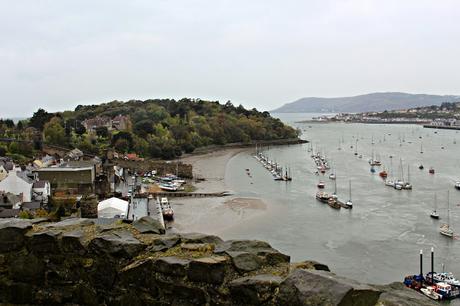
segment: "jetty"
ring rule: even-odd
[[[149,194],[155,197],[155,196],[162,197],[214,197],[220,197],[229,196],[233,194],[227,191],[223,191],[221,192],[170,192],[150,192]]]

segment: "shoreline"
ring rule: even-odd
[[[232,230],[273,210],[272,204],[258,197],[247,197],[238,195],[236,191],[234,195],[223,197],[195,198],[177,198],[172,201],[176,218],[171,227],[180,232],[200,232],[211,234],[219,235],[225,238],[230,238]],[[246,147],[244,148],[231,148],[223,149],[209,153],[184,157],[181,161],[187,163],[192,164],[194,176],[200,176],[204,178],[204,181],[195,182],[196,192],[209,192],[228,191],[229,189],[225,182],[225,178],[228,165],[231,159],[238,154],[251,151],[251,148]]]

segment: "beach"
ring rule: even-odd
[[[227,191],[231,193],[231,196],[221,197],[193,198],[172,198],[173,207],[175,212],[175,221],[171,226],[176,230],[182,232],[199,232],[219,235],[225,238],[229,238],[226,234],[236,227],[266,213],[269,209],[270,205],[260,198],[244,197],[238,196],[236,191],[230,190],[225,181],[225,177],[229,161],[236,155],[243,152],[248,152],[249,148],[228,148],[200,155],[188,155],[179,161],[193,165],[193,172],[195,177],[205,179],[194,182],[197,192],[216,192]]]

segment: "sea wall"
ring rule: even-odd
[[[34,220],[0,219],[0,304],[83,305],[363,305],[436,305],[422,295],[397,283],[386,286],[374,286],[365,284],[332,274],[326,265],[311,261],[291,264],[289,256],[278,251],[265,242],[254,240],[236,240],[224,241],[216,236],[193,233],[165,233],[162,227],[153,219],[146,217],[130,225],[119,221],[108,224],[96,224],[92,219],[68,219],[54,224],[42,219]]]

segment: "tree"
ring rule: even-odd
[[[117,139],[114,144],[115,149],[119,152],[125,153],[128,152],[130,145],[129,147],[129,142],[125,139],[123,138],[119,138],[121,139]]]
[[[15,127],[15,125],[13,121],[14,120],[9,119],[5,119],[7,120],[4,120],[4,123],[7,128],[11,129]]]
[[[44,129],[44,133],[45,141],[51,144],[62,145],[66,145],[66,142],[65,131],[61,124],[60,123],[60,119],[56,117],[53,117],[49,122],[45,124]]]
[[[6,148],[5,148],[1,146],[0,147],[0,157],[2,157],[6,156],[7,151]]]
[[[75,133],[78,134],[80,136],[81,136],[86,133],[86,128],[81,124],[82,123],[78,121],[76,122]]]
[[[154,130],[153,126],[153,122],[151,120],[145,119],[147,120],[142,120],[138,122],[134,125],[134,129],[133,129],[136,134],[142,137],[144,137],[149,134],[153,134],[155,130]]]
[[[51,114],[40,108],[37,112],[34,113],[29,122],[29,126],[34,127],[40,130],[41,132],[44,128],[44,126],[53,116],[53,114]]]
[[[17,125],[18,126],[16,126],[19,131],[23,130],[24,126],[22,121],[19,121]]]
[[[97,127],[96,130],[96,135],[103,138],[108,138],[109,136],[109,132],[107,127],[103,126],[101,127]]]
[[[122,131],[117,133],[112,137],[112,145],[116,146],[117,141],[122,139],[126,141],[127,145],[127,149],[124,151],[127,151],[131,149],[133,145],[133,138],[131,134],[132,133]]]

